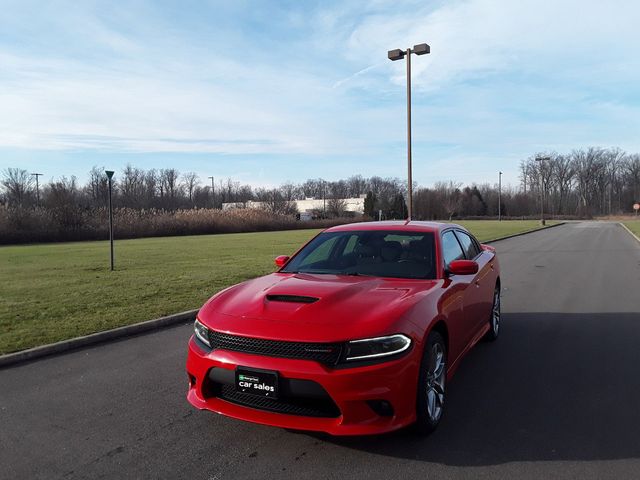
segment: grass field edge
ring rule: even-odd
[[[140,334],[194,320],[198,310],[196,309],[120,327],[79,337],[76,337],[61,341],[11,353],[0,355],[0,369],[61,353]],[[559,222],[552,225],[542,226],[532,229],[482,242],[486,244],[492,243],[563,225],[566,222]],[[631,231],[627,229],[631,234],[635,236]]]
[[[624,228],[639,244],[640,242],[640,237],[639,237],[628,227],[622,222],[618,222],[618,224]]]
[[[567,222],[561,221],[562,222],[555,223],[551,225],[540,226],[536,228],[517,233],[485,241],[480,243],[489,244],[508,239],[525,235],[531,233],[548,229],[560,226],[565,224]]]
[[[189,322],[194,320],[198,310],[190,310],[175,314],[120,327],[79,337],[69,339],[7,354],[0,355],[0,369],[20,364],[52,355],[59,354],[98,344],[133,336]]]

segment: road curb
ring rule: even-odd
[[[640,238],[633,232],[623,223],[622,222],[618,222],[618,226],[619,225],[625,229],[639,244],[640,242]]]
[[[191,310],[167,316],[88,335],[58,342],[0,356],[0,369],[10,366],[52,355],[66,352],[89,346],[139,334],[187,322],[194,320],[198,310]]]
[[[489,244],[508,239],[517,237],[536,232],[560,226],[565,224],[566,222],[563,221],[556,224],[544,226],[545,227],[538,228],[531,230],[527,230],[527,231],[514,234],[482,242],[481,243],[485,244]]]

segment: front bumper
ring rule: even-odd
[[[320,431],[335,435],[362,435],[383,433],[399,429],[415,421],[416,393],[420,355],[416,346],[400,358],[382,363],[351,368],[331,369],[315,361],[270,357],[223,350],[207,351],[192,337],[189,343],[187,362],[187,372],[190,378],[187,399],[196,408],[208,410],[242,420],[290,429]],[[335,415],[325,416],[310,416],[303,410],[295,410],[303,414],[278,413],[269,409],[251,407],[220,398],[210,387],[211,378],[230,378],[237,366],[278,371],[281,381],[316,383],[323,389],[337,408]],[[368,402],[386,401],[392,406],[393,414],[377,414]]]

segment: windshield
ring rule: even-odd
[[[370,231],[323,232],[316,237],[291,259],[282,272],[349,275],[421,279],[435,279],[435,251],[433,234],[428,232]]]

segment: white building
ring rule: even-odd
[[[300,220],[311,220],[313,213],[328,210],[331,200],[325,199],[306,198],[306,199],[293,201],[300,215]],[[365,194],[358,198],[350,198],[340,199],[344,206],[345,212],[352,212],[357,215],[364,215],[364,204]],[[236,203],[222,203],[222,210],[229,210],[239,208],[264,208],[264,202],[249,201],[245,203],[240,202]]]

